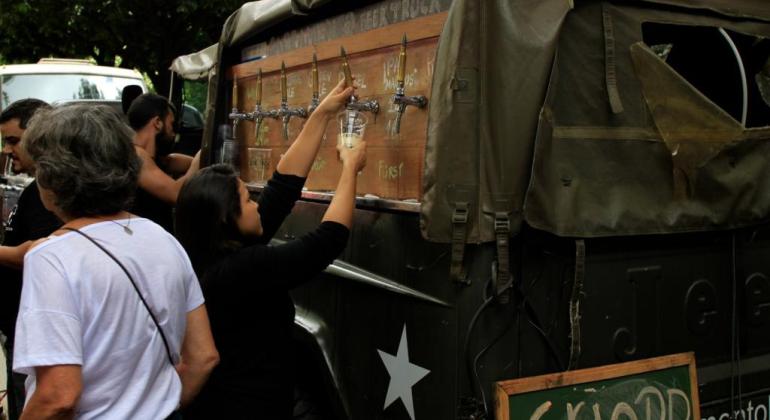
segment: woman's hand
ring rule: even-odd
[[[354,170],[356,174],[361,171],[366,165],[366,141],[361,141],[351,149],[342,145],[338,145],[339,156],[344,168]]]
[[[365,167],[366,161],[366,143],[362,141],[352,147],[338,146],[339,156],[343,165],[343,169],[341,174],[332,200],[323,217],[322,221],[330,221],[338,223],[350,228],[353,220],[353,212],[355,205],[355,197],[357,186],[357,174]]]
[[[314,112],[314,113],[318,113],[330,118],[334,117],[343,107],[346,103],[349,97],[355,92],[355,88],[352,86],[347,86],[344,77],[336,86],[321,102]]]

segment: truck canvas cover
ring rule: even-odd
[[[768,140],[770,136],[770,66],[767,62],[770,31],[770,8],[764,0],[640,0],[636,1],[548,0],[455,0],[452,4],[439,42],[431,92],[421,203],[421,231],[431,241],[479,243],[497,240],[501,231],[516,233],[524,223],[561,236],[587,237],[637,235],[725,229],[767,222],[770,211],[770,169]],[[247,3],[227,20],[219,45],[203,51],[204,57],[186,56],[190,64],[177,63],[179,72],[193,75],[221,59],[223,49],[243,42],[290,18],[312,14],[337,1],[267,0]],[[668,57],[699,57],[700,68],[691,75],[673,66]],[[209,104],[214,104],[224,75],[215,71],[209,77]],[[204,149],[213,137],[214,108],[208,105]],[[715,67],[724,71],[708,82],[698,79],[697,73],[713,72]],[[738,74],[744,74],[748,93],[742,94]],[[718,37],[699,39],[699,30],[710,31]],[[723,87],[715,95],[703,91],[715,84]],[[748,103],[736,111],[728,108],[743,99]]]
[[[508,218],[513,233],[524,223],[559,235],[582,237],[650,234],[730,228],[767,221],[770,203],[767,127],[745,127],[681,76],[645,43],[645,25],[657,23],[685,28],[705,27],[751,37],[751,46],[767,58],[767,39],[770,34],[770,8],[765,1],[574,1],[561,0],[484,2],[455,0],[440,41],[431,103],[421,223],[424,235],[429,239],[450,243],[458,218],[457,208],[467,204],[467,242],[495,241],[495,220]],[[750,98],[760,96],[762,68],[745,64]],[[704,58],[703,73],[729,58],[737,69],[734,57],[716,55]],[[692,48],[692,44],[671,43],[671,54]],[[726,45],[703,45],[705,55]],[[749,111],[767,112],[767,103],[761,102]],[[740,85],[729,84],[740,97]]]

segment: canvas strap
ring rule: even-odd
[[[465,284],[471,284],[463,263],[467,232],[467,225],[469,209],[469,202],[456,202],[452,217],[452,234],[451,253],[450,276],[453,281]]]
[[[603,20],[604,38],[605,62],[605,80],[609,103],[613,114],[623,113],[624,109],[617,84],[615,41],[614,31],[611,14],[605,5],[602,11]]]

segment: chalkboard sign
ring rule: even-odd
[[[564,420],[646,420],[650,419],[685,420],[699,420],[700,416],[694,354],[690,353],[679,354],[587,369],[506,381],[496,382],[496,419]]]

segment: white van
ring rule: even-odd
[[[95,101],[113,104],[119,107],[123,88],[128,85],[140,85],[144,93],[148,91],[141,74],[136,70],[114,67],[98,66],[86,60],[70,59],[42,59],[36,64],[0,65],[0,110],[18,99],[37,98],[52,104],[73,101]]]
[[[35,98],[54,104],[69,102],[91,102],[109,105],[122,113],[121,102],[123,88],[129,85],[139,85],[144,93],[148,91],[141,74],[136,70],[114,67],[98,66],[86,60],[70,59],[42,59],[36,64],[0,65],[0,110],[20,99]],[[32,179],[23,174],[13,175],[5,156],[0,154],[0,239],[10,210],[14,207],[20,192]]]

